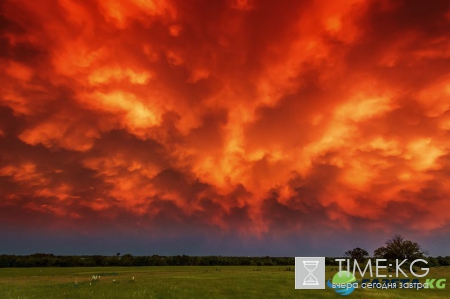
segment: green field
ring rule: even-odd
[[[225,266],[219,267],[185,266],[177,267],[165,266],[163,267],[106,267],[84,268],[6,268],[0,269],[0,298],[24,299],[29,298],[130,298],[267,298],[337,298],[341,297],[331,289],[319,290],[294,290],[294,272],[288,271],[287,267],[277,266],[258,267],[254,266]],[[413,290],[399,289],[395,290],[357,289],[346,298],[450,298],[450,284],[444,290],[431,289]],[[445,278],[450,283],[450,267],[431,268],[428,278]],[[331,278],[337,271],[337,267],[327,267],[327,279]],[[99,281],[92,281],[92,275],[100,275]]]

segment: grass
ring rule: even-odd
[[[165,266],[167,267],[105,267],[83,268],[8,268],[0,269],[0,298],[28,299],[73,298],[165,298],[270,298],[340,298],[332,289],[319,290],[294,290],[294,271],[288,271],[287,267],[275,266],[258,267],[252,266],[228,266],[216,267],[187,266],[177,267]],[[431,289],[420,290],[400,289],[395,290],[357,289],[348,298],[450,298],[450,286],[443,290]],[[432,268],[427,278],[446,278],[450,284],[450,267]],[[337,271],[337,267],[327,267],[326,278],[330,279]],[[99,281],[92,281],[92,275],[100,275]]]

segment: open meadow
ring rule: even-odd
[[[331,298],[340,298],[332,289],[318,290],[295,290],[293,266],[289,267],[281,266],[208,266],[165,266],[161,267],[102,267],[82,268],[78,267],[70,268],[0,268],[0,298],[28,299],[35,298],[43,299],[52,298],[93,298],[97,299],[104,298],[160,298],[164,299],[177,298]],[[383,290],[379,289],[356,289],[348,298],[433,298],[437,299],[450,298],[450,285],[443,290],[433,289],[396,289]],[[450,284],[450,267],[431,268],[428,278],[446,278]],[[337,271],[337,267],[331,267],[326,268],[326,278],[330,279]]]

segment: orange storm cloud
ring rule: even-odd
[[[123,225],[153,229],[170,224],[211,226],[227,231],[259,235],[274,231],[291,231],[309,228],[352,230],[357,225],[367,231],[403,226],[424,232],[447,231],[450,223],[449,203],[450,181],[450,36],[450,6],[447,2],[359,1],[187,1],[134,0],[130,1],[8,0],[1,3],[0,166],[0,206],[36,215],[41,214],[69,225],[100,219],[128,219]]]

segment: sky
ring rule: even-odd
[[[334,1],[196,0],[40,0],[5,0],[0,6],[0,253],[111,254],[118,252],[139,255],[208,255],[339,256],[357,246],[372,252],[396,233],[418,243],[432,255],[450,255],[450,1],[338,0]]]

